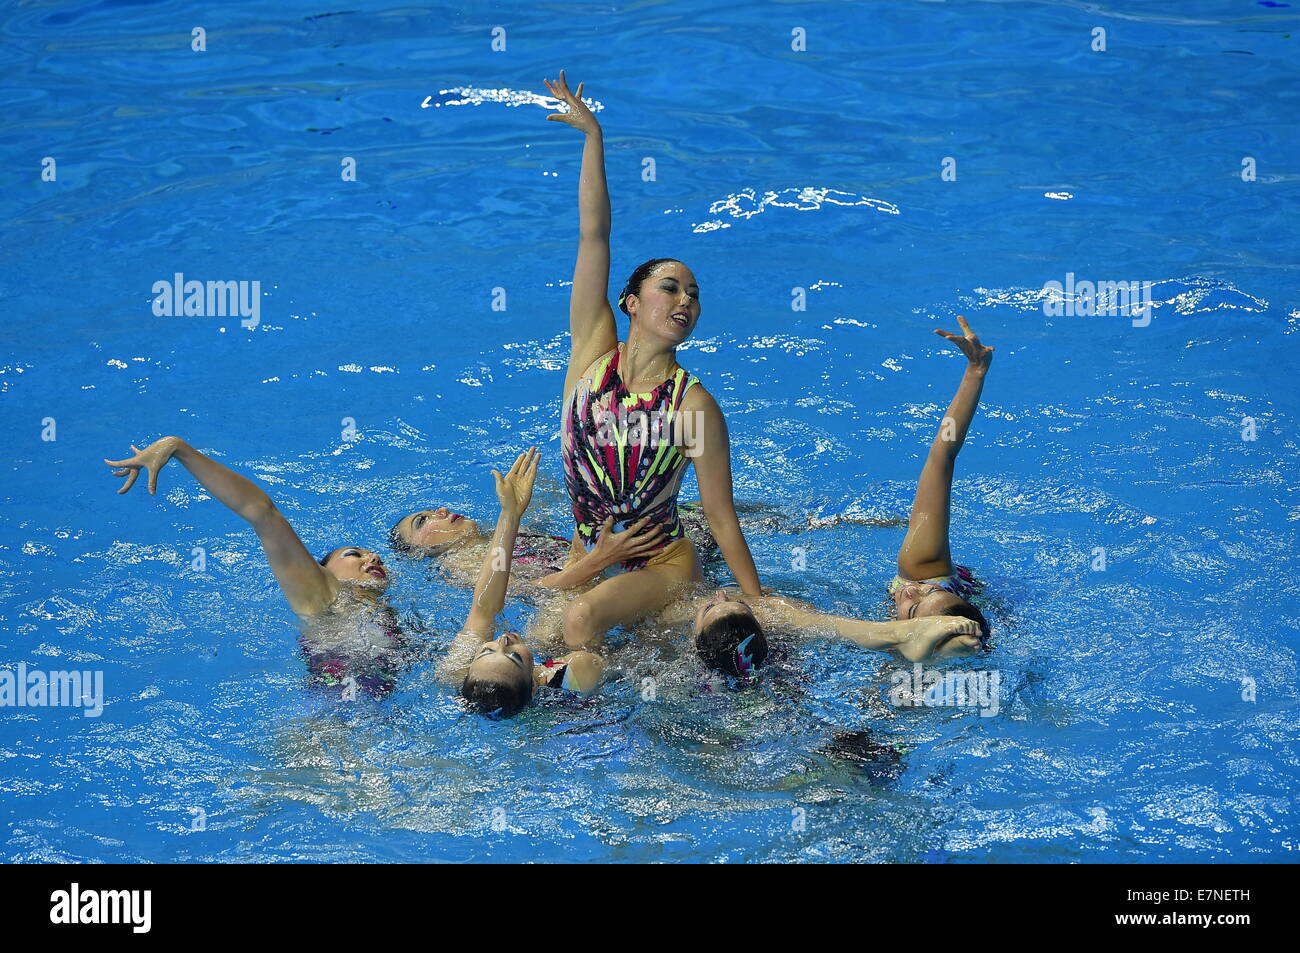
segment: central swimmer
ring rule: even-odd
[[[544,81],[552,94],[569,108],[546,118],[569,124],[585,134],[579,190],[580,236],[570,304],[571,346],[561,418],[563,465],[576,525],[571,558],[577,560],[597,543],[601,527],[612,517],[616,528],[647,518],[662,531],[653,553],[621,563],[622,571],[569,603],[563,620],[564,640],[570,648],[597,647],[606,631],[656,613],[703,578],[698,555],[682,529],[677,497],[688,459],[695,463],[701,501],[712,535],[743,594],[760,596],[760,581],[734,507],[727,426],[720,407],[702,385],[676,362],[676,349],[692,334],[701,312],[698,284],[689,267],[673,258],[654,258],[636,267],[617,302],[631,322],[627,340],[621,343],[608,297],[611,214],[604,169],[602,128],[581,98],[582,84],[572,93],[561,70],[558,81]]]

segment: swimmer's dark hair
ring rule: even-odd
[[[319,565],[324,567],[335,550],[332,549],[325,552],[318,560]]]
[[[740,647],[749,640],[744,650],[750,668],[756,669],[762,665],[768,653],[768,646],[760,624],[752,614],[736,612],[727,614],[705,625],[695,639],[696,652],[709,668],[728,674],[737,676],[750,674],[741,657]]]
[[[399,528],[402,521],[406,517],[402,517],[391,528],[388,535],[388,541],[391,549],[397,554],[407,556],[419,556],[418,547],[414,546],[401,536],[399,532]]]
[[[991,628],[984,614],[975,606],[967,601],[963,600],[951,606],[947,611],[940,614],[947,616],[956,616],[974,620],[979,625],[981,640],[986,641],[990,638]]]
[[[653,258],[637,266],[628,279],[618,299],[618,308],[626,314],[630,314],[626,305],[626,297],[631,294],[639,294],[640,287],[656,266],[665,262],[675,262],[680,260],[673,258]]]
[[[485,679],[478,679],[467,675],[461,686],[461,694],[471,708],[482,714],[508,718],[519,712],[531,701],[533,685],[531,679],[521,685],[510,685],[503,682]]]

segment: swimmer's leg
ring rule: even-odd
[[[576,590],[560,590],[553,593],[538,604],[536,612],[527,629],[527,641],[539,647],[551,647],[563,644],[563,633],[565,616],[570,602],[581,593]]]
[[[952,570],[949,537],[951,492],[956,460],[977,409],[993,349],[982,345],[963,317],[957,316],[964,337],[941,331],[935,332],[959,346],[968,359],[968,365],[931,445],[917,486],[909,519],[909,528],[898,554],[898,573],[905,578],[921,580],[949,574]]]
[[[679,596],[692,583],[689,578],[666,567],[647,566],[604,580],[588,592],[572,600],[567,606],[564,617],[564,642],[571,649],[596,649],[609,629],[634,622],[662,609]]]

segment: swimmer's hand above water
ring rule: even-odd
[[[518,518],[522,516],[530,504],[540,455],[534,446],[518,456],[511,468],[504,477],[497,469],[491,471],[495,480],[497,497],[503,513],[510,517]]]
[[[148,472],[148,490],[151,495],[155,494],[159,472],[184,443],[178,437],[168,436],[156,441],[143,450],[131,445],[135,455],[130,458],[118,461],[103,460],[107,465],[115,469],[113,476],[126,477],[126,481],[118,490],[118,494],[125,494],[132,488],[142,469]]]
[[[274,575],[291,608],[302,617],[313,616],[327,610],[338,592],[339,582],[333,574],[318,563],[264,490],[248,479],[202,453],[177,436],[161,438],[142,451],[133,446],[134,457],[117,461],[104,460],[111,467],[117,468],[114,475],[127,478],[119,493],[125,493],[132,487],[142,469],[149,472],[149,492],[155,494],[158,472],[174,456],[210,495],[250,524],[256,532]]]
[[[967,357],[970,364],[970,369],[981,374],[986,373],[990,365],[995,347],[983,345],[970,327],[964,316],[958,315],[957,319],[962,333],[960,336],[951,332],[935,329],[934,333],[955,344]]]
[[[521,519],[531,500],[539,456],[536,448],[532,447],[518,456],[504,477],[498,470],[492,470],[500,509],[494,533],[476,582],[473,606],[458,638],[462,647],[489,639],[494,632],[496,617],[503,611],[510,578],[511,565]]]
[[[602,130],[594,115],[581,98],[584,83],[580,83],[576,93],[570,91],[567,85],[564,70],[560,70],[558,81],[544,79],[545,84],[553,97],[567,105],[567,111],[562,113],[553,113],[547,116],[547,121],[556,121],[568,124],[587,134],[599,134]]]
[[[908,661],[924,661],[932,658],[961,657],[975,654],[981,650],[979,625],[972,619],[955,616],[928,616],[915,619],[901,620],[888,624],[895,628],[900,641],[892,649]]]

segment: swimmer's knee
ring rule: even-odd
[[[578,597],[566,607],[563,627],[565,644],[570,648],[581,648],[592,642],[595,636],[594,615],[590,601],[585,597]]]

